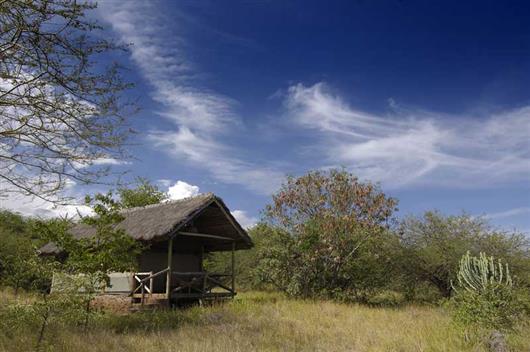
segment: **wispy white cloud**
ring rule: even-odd
[[[289,88],[284,101],[290,121],[306,129],[315,131],[320,143],[316,149],[325,156],[328,165],[342,165],[351,169],[362,177],[383,182],[388,188],[420,183],[471,187],[506,181],[521,180],[530,177],[530,106],[502,112],[479,118],[468,116],[452,116],[417,110],[396,108],[395,103],[393,111],[381,116],[364,112],[348,104],[322,82],[312,86],[294,85]]]
[[[488,219],[497,219],[508,218],[516,216],[525,215],[530,215],[530,207],[518,207],[520,208],[515,208],[499,212],[485,214],[481,217]]]
[[[235,210],[230,213],[236,218],[236,219],[243,228],[247,229],[252,227],[255,226],[258,221],[259,220],[255,217],[249,216],[246,211],[242,210]]]
[[[163,132],[152,133],[150,138],[154,144],[166,150],[166,152],[180,160],[185,160],[195,165],[202,165],[208,167],[211,173],[220,181],[230,184],[239,184],[259,194],[269,194],[273,192],[281,182],[284,174],[272,168],[268,168],[230,156],[232,152],[231,148],[214,140],[209,140],[198,135],[186,128],[182,128],[179,130],[171,133]]]
[[[173,182],[172,180],[168,179],[160,179],[156,181],[156,184],[166,188],[170,187]]]
[[[92,165],[128,165],[132,163],[129,161],[116,159],[114,158],[100,158],[92,161]]]
[[[168,30],[169,20],[155,8],[156,3],[140,1],[117,2],[105,1],[100,5],[100,14],[114,29],[125,43],[133,43],[131,50],[132,59],[144,77],[154,89],[150,92],[153,99],[161,104],[162,108],[158,114],[176,123],[173,131],[150,131],[147,136],[154,145],[180,161],[184,160],[198,168],[205,169],[218,180],[226,183],[239,184],[259,193],[269,193],[277,187],[284,173],[259,165],[242,157],[238,151],[227,144],[227,135],[232,131],[241,127],[241,120],[234,111],[237,101],[201,86],[201,82],[195,78],[198,74],[193,62],[186,57],[187,41],[174,30]]]
[[[176,200],[185,198],[195,196],[199,194],[199,187],[185,182],[180,180],[177,181],[177,182],[168,188],[168,195],[170,200]]]
[[[77,193],[76,183],[70,180],[67,183],[63,192],[65,197],[69,197],[73,198],[70,204],[56,204],[31,195],[23,194],[19,192],[6,192],[4,196],[0,198],[0,209],[8,209],[11,211],[19,213],[25,216],[44,218],[61,217],[76,218],[80,215],[83,216],[93,214],[92,208],[82,204],[76,204],[75,199],[81,199],[81,195]],[[4,190],[9,191],[9,186],[5,184],[0,183]]]
[[[80,213],[83,216],[93,214],[93,213],[90,207],[83,205],[60,205],[62,204],[54,205],[53,203],[45,201],[36,197],[27,196],[20,194],[12,194],[4,198],[0,199],[0,208],[8,209],[11,211],[19,213],[25,216],[44,218],[62,217],[77,218]]]

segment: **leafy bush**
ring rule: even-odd
[[[455,321],[466,328],[476,328],[490,330],[508,331],[513,329],[516,324],[521,321],[526,308],[524,304],[520,299],[516,291],[508,287],[500,287],[494,289],[488,289],[481,293],[468,291],[459,292],[453,299],[453,304],[455,308],[453,314]]]
[[[32,350],[28,345],[33,345],[37,351],[49,345],[52,337],[58,329],[66,327],[72,327],[81,326],[84,318],[84,310],[82,304],[82,298],[77,295],[62,293],[55,293],[51,294],[41,294],[40,297],[34,296],[31,302],[17,303],[10,304],[0,308],[0,328],[7,339],[18,339],[23,335],[27,345],[27,350]]]
[[[488,257],[482,252],[479,257],[472,257],[469,252],[461,258],[457,277],[456,294],[452,301],[454,309],[453,314],[456,322],[466,328],[477,329],[507,331],[511,330],[523,319],[527,309],[525,302],[520,299],[518,291],[514,287],[508,265],[503,265],[500,260],[496,262],[492,257]]]
[[[8,286],[13,288],[16,295],[20,289],[29,290],[37,288],[42,289],[48,286],[50,278],[41,276],[39,271],[40,261],[36,254],[35,248],[42,244],[35,237],[35,220],[25,217],[7,210],[0,210],[0,252],[0,285]]]

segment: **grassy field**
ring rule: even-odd
[[[339,304],[330,302],[291,300],[276,294],[256,292],[240,294],[234,301],[222,305],[207,307],[196,307],[182,311],[167,311],[138,313],[122,316],[104,315],[97,318],[88,334],[84,334],[78,329],[61,325],[54,326],[47,337],[47,346],[49,351],[70,351],[74,352],[99,351],[307,351],[486,351],[483,346],[465,342],[457,330],[453,327],[447,314],[441,308],[412,306],[397,308],[373,308],[364,306]],[[14,337],[0,336],[0,351],[32,351],[38,331],[29,331]],[[513,351],[530,351],[530,331],[522,331],[507,337]]]

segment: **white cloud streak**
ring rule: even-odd
[[[339,96],[331,92],[330,88],[322,82],[309,87],[299,84],[290,87],[284,101],[285,107],[291,122],[308,130],[317,131],[316,135],[320,140],[317,150],[325,156],[329,164],[346,166],[364,178],[381,182],[388,187],[398,187],[417,183],[467,187],[473,187],[508,181],[528,179],[530,175],[530,106],[489,115],[480,119],[468,116],[452,116],[420,111],[395,111],[384,116],[366,113],[349,105]]]
[[[492,213],[486,214],[481,217],[488,219],[497,219],[508,218],[523,215],[530,215],[530,207],[518,207],[520,208],[515,208],[499,212]]]
[[[275,190],[283,177],[283,173],[245,160],[225,142],[230,131],[242,125],[240,119],[234,112],[235,101],[227,97],[198,86],[194,65],[186,56],[186,41],[177,33],[168,31],[167,25],[169,21],[150,2],[136,1],[121,2],[105,1],[100,4],[100,15],[120,35],[122,42],[133,43],[131,50],[132,59],[139,68],[142,75],[153,88],[151,97],[162,105],[163,109],[159,114],[174,122],[177,127],[172,131],[149,131],[148,138],[155,146],[165,151],[177,160],[184,160],[199,168],[205,169],[217,179],[226,183],[242,185],[257,193],[267,194]]]
[[[92,165],[127,165],[131,164],[131,162],[123,160],[121,160],[113,158],[99,158],[92,161]]]

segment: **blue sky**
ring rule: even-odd
[[[137,159],[116,167],[130,169],[130,176],[145,176],[177,196],[211,191],[221,196],[245,224],[253,223],[286,174],[300,175],[313,168],[345,167],[362,178],[380,182],[384,191],[400,199],[399,216],[437,209],[450,215],[464,210],[472,215],[485,215],[496,225],[530,232],[530,20],[530,6],[524,2],[481,1],[477,2],[373,1],[113,1],[101,1],[96,15],[109,29],[108,34],[125,43],[133,43],[129,53],[120,58],[129,68],[127,78],[138,84],[128,95],[138,99],[143,110],[130,121],[137,132],[131,152]]]

